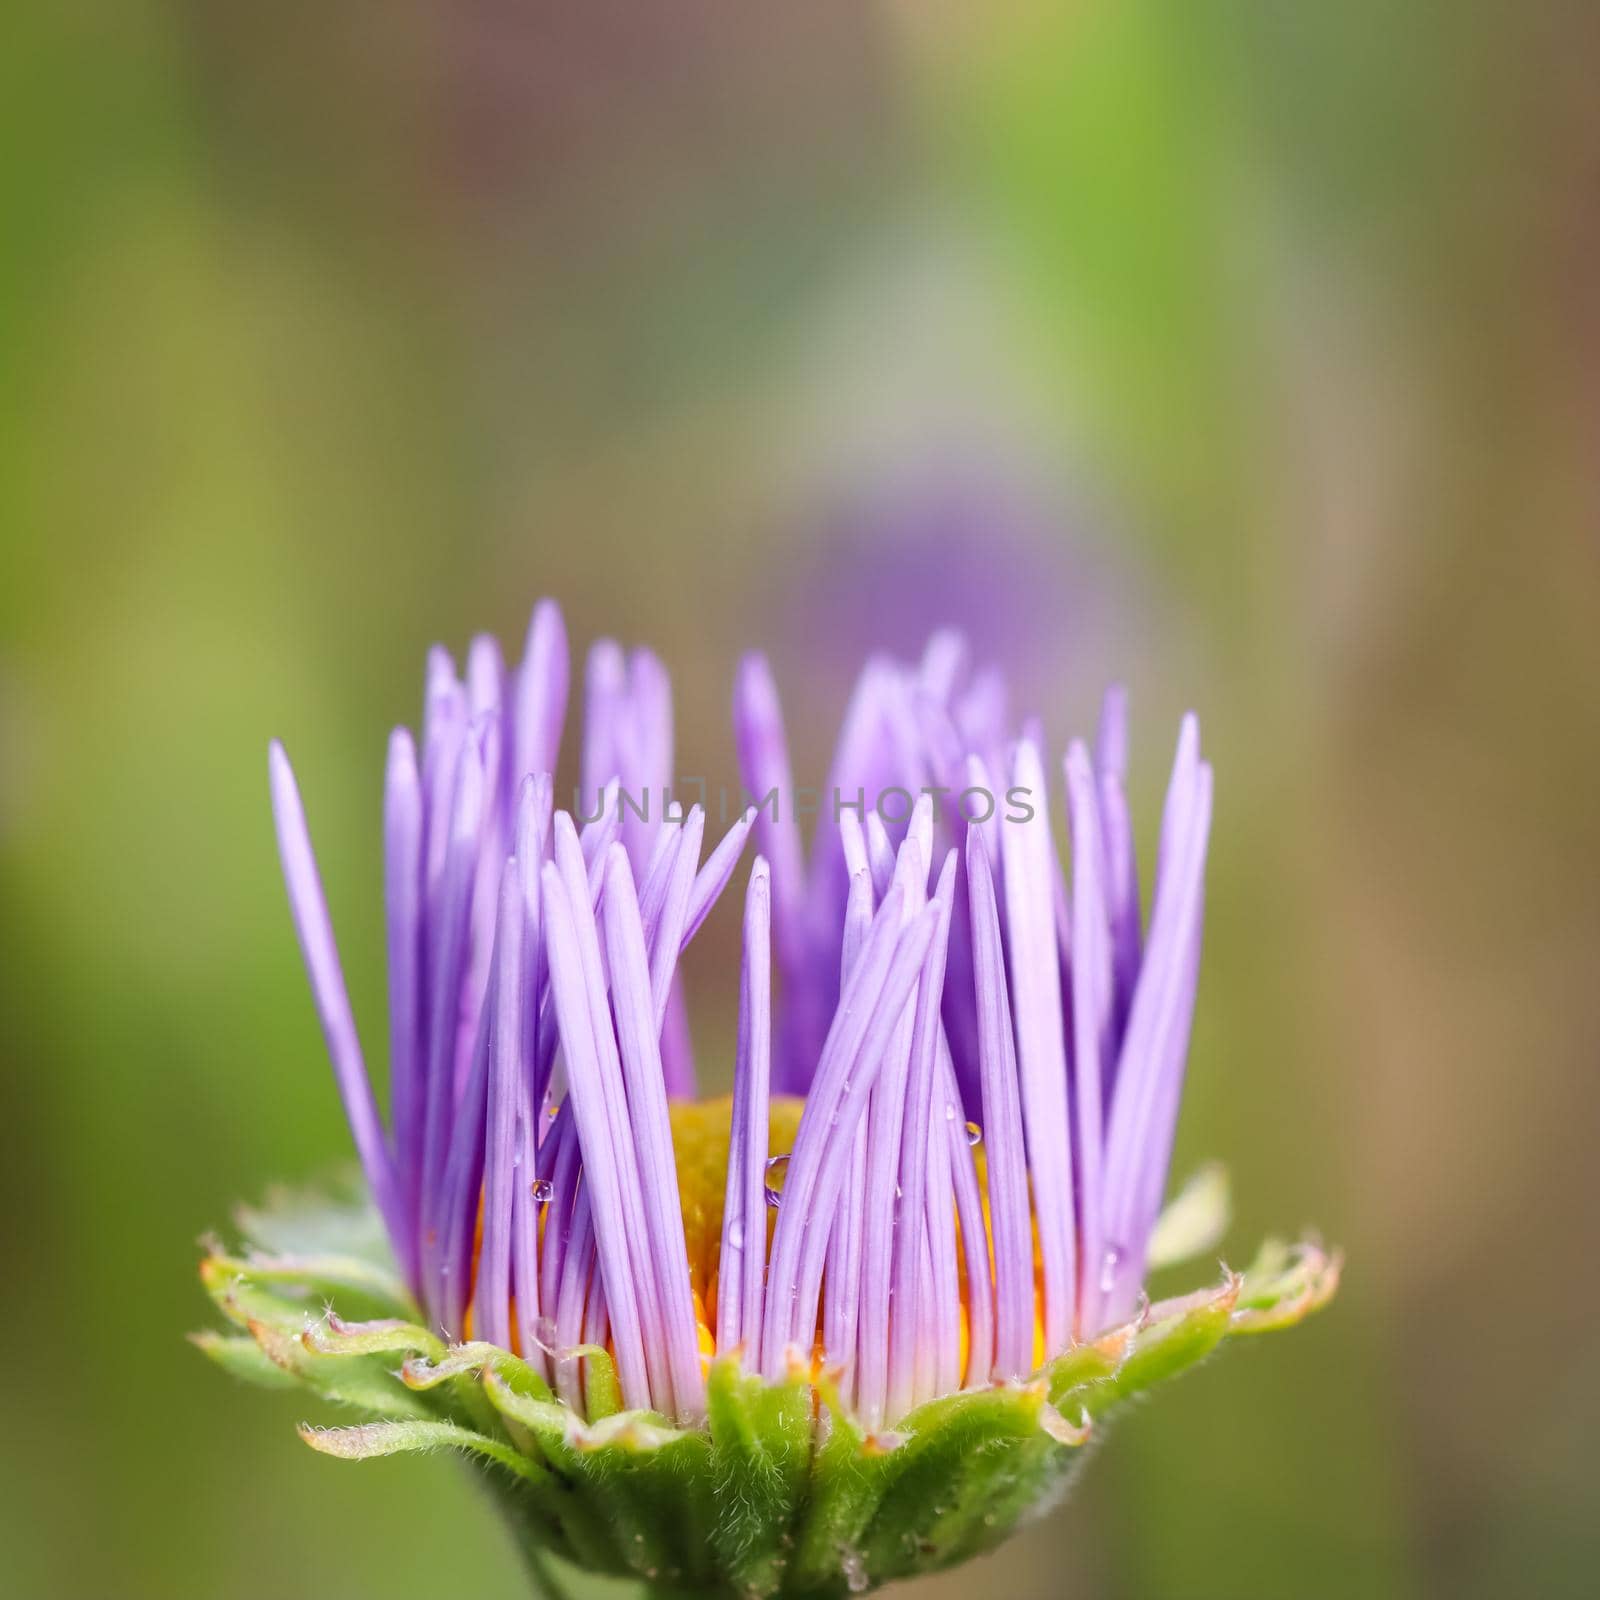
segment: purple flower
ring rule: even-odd
[[[753,806],[707,854],[704,809],[665,806],[674,768],[670,685],[656,657],[596,644],[586,672],[581,787],[573,810],[557,807],[553,779],[568,694],[568,650],[558,610],[536,608],[522,663],[508,673],[492,640],[474,640],[462,678],[442,650],[430,655],[421,740],[400,729],[390,741],[384,812],[391,1052],[388,1123],[380,1116],[362,1054],[292,772],[280,746],[271,750],[272,793],[289,896],[344,1105],[370,1190],[412,1293],[437,1331],[515,1351],[577,1411],[585,1405],[583,1353],[609,1350],[624,1403],[695,1424],[705,1416],[707,1357],[735,1352],[747,1371],[775,1383],[820,1358],[847,1409],[878,1430],[935,1396],[1026,1376],[1135,1313],[1167,1177],[1198,975],[1211,783],[1192,716],[1184,722],[1162,822],[1146,928],[1125,793],[1126,706],[1109,693],[1094,750],[1071,743],[1056,781],[1035,723],[1013,724],[999,677],[972,665],[959,635],[937,634],[918,663],[870,660],[851,699],[827,784],[809,802],[793,783],[776,686],[759,656],[740,666],[733,705],[741,772]],[[733,1097],[695,1105],[677,961],[728,883],[752,831],[760,851],[747,880]],[[1064,818],[1071,878],[1056,851],[1052,818]],[[802,844],[801,813],[815,810],[814,838]]]

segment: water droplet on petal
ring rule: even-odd
[[[530,1192],[534,1201],[539,1204],[548,1204],[554,1196],[554,1188],[553,1183],[550,1179],[541,1177],[534,1180],[530,1187]]]
[[[848,1591],[852,1593],[864,1593],[870,1586],[870,1580],[865,1563],[860,1553],[852,1549],[846,1548],[841,1551],[840,1563]]]
[[[735,1219],[730,1224],[728,1230],[728,1245],[734,1249],[742,1249],[744,1240],[744,1228],[741,1220]]]
[[[983,1135],[981,1126],[977,1122],[968,1120],[965,1125],[966,1138],[969,1146],[975,1147],[981,1143]]]
[[[769,1159],[766,1165],[765,1199],[768,1205],[774,1207],[779,1206],[790,1159],[789,1154],[782,1154]]]
[[[1099,1280],[1099,1289],[1102,1294],[1109,1294],[1115,1285],[1118,1270],[1123,1258],[1123,1252],[1120,1246],[1113,1244],[1106,1247],[1103,1257]]]
[[[944,1109],[946,1121],[953,1122],[957,1119],[957,1111],[954,1103],[946,1102]]]

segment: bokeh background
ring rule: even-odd
[[[443,1461],[339,1465],[297,1443],[295,1398],[236,1390],[181,1338],[206,1319],[193,1240],[277,1177],[314,1177],[347,1148],[275,869],[265,741],[283,735],[299,766],[370,1055],[383,1053],[378,806],[386,729],[418,714],[424,647],[488,626],[513,643],[537,595],[559,595],[580,645],[603,631],[656,644],[675,672],[683,763],[731,777],[725,706],[738,650],[770,649],[812,772],[866,644],[957,619],[1013,670],[1057,737],[1088,718],[1105,679],[1128,680],[1137,710],[1136,795],[1147,838],[1178,712],[1199,706],[1219,776],[1209,936],[1178,1168],[1221,1153],[1236,1176],[1236,1258],[1265,1230],[1316,1222],[1351,1258],[1340,1300],[1301,1332],[1232,1354],[1116,1427],[1072,1503],[985,1564],[925,1592],[1127,1597],[1587,1595],[1600,1565],[1596,1135],[1600,1113],[1600,17],[1583,2],[1280,5],[1253,0],[547,5],[525,0],[65,0],[8,7],[0,69],[0,1238],[4,1240],[0,1586],[17,1597],[518,1594],[514,1556],[466,1475]],[[717,1077],[733,1002],[728,915],[709,927],[691,981],[704,1072]]]

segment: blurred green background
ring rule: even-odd
[[[234,1389],[181,1339],[206,1319],[193,1240],[276,1178],[311,1177],[347,1143],[279,887],[266,795],[265,742],[284,736],[300,770],[370,1057],[383,1052],[378,806],[386,729],[418,715],[424,648],[489,626],[514,643],[538,594],[560,596],[579,647],[603,631],[657,645],[676,676],[681,765],[731,776],[726,704],[737,651],[768,645],[813,773],[868,635],[963,619],[1016,672],[1057,737],[1086,720],[1107,678],[1132,684],[1146,840],[1179,711],[1199,706],[1219,778],[1209,936],[1178,1167],[1224,1155],[1239,1194],[1235,1257],[1267,1229],[1315,1222],[1350,1254],[1341,1298],[1302,1332],[1230,1354],[1115,1428],[1072,1502],[982,1567],[927,1585],[927,1594],[1203,1597],[1592,1595],[1600,1552],[1596,1131],[1600,1124],[1600,96],[1600,19],[1591,5],[1115,0],[1069,4],[539,5],[508,0],[38,1],[9,9],[0,54],[0,1002],[5,1419],[0,1431],[0,1587],[20,1597],[518,1594],[513,1554],[465,1474],[442,1461],[337,1465],[297,1443],[297,1399]],[[692,993],[704,1075],[717,1078],[734,1000],[726,913],[697,948]]]

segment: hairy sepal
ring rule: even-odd
[[[311,1447],[343,1460],[448,1449],[474,1462],[534,1561],[546,1553],[590,1571],[639,1579],[660,1593],[822,1600],[957,1563],[993,1545],[1058,1501],[1109,1416],[1123,1403],[1208,1357],[1229,1337],[1289,1327],[1325,1304],[1337,1288],[1340,1260],[1314,1244],[1267,1243],[1245,1274],[1228,1271],[1210,1288],[1145,1307],[1134,1321],[1073,1346],[1025,1382],[983,1385],[922,1404],[888,1430],[867,1433],[841,1400],[836,1374],[796,1359],[778,1383],[745,1372],[736,1354],[708,1362],[706,1424],[685,1428],[654,1412],[623,1409],[612,1358],[599,1346],[560,1352],[558,1358],[584,1361],[586,1416],[557,1401],[543,1377],[515,1353],[480,1341],[450,1346],[427,1328],[392,1266],[371,1243],[370,1219],[344,1201],[322,1213],[297,1196],[290,1210],[248,1213],[252,1249],[209,1253],[200,1270],[208,1291],[235,1331],[191,1336],[207,1356],[232,1375],[274,1387],[296,1387],[358,1417],[354,1425],[300,1428]],[[1189,1245],[1215,1227],[1217,1183],[1205,1178],[1178,1237]]]

